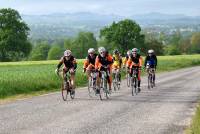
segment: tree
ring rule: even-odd
[[[191,42],[192,52],[195,53],[200,53],[200,33],[195,33],[192,35]]]
[[[156,55],[163,55],[164,53],[163,44],[157,40],[155,39],[151,39],[147,41],[146,44],[146,48],[147,48],[146,51],[147,53],[148,50],[147,49],[153,49],[155,51]]]
[[[139,25],[135,22],[131,20],[127,19],[125,20],[117,22],[119,23],[113,22],[111,26],[106,27],[100,30],[100,38],[104,40],[104,39],[108,41],[108,43],[114,42],[115,43],[117,48],[121,49],[121,50],[124,55],[126,51],[131,48],[135,47],[139,48],[143,47],[144,43],[144,35],[141,34],[141,29]]]
[[[26,23],[23,22],[20,15],[19,14],[16,10],[8,8],[9,9],[0,9],[0,61],[8,61],[12,60],[17,56],[19,56],[17,60],[25,57],[28,56],[32,48],[31,44],[30,43],[27,38],[29,33],[29,29]]]
[[[78,58],[84,58],[87,54],[88,49],[91,48],[97,48],[97,43],[96,38],[95,38],[93,33],[89,32],[80,32],[76,38],[75,39],[72,46],[71,47],[72,50],[74,55]]]
[[[58,60],[63,54],[63,49],[62,51],[61,47],[57,46],[53,46],[53,48],[52,46],[48,53],[48,60]]]
[[[46,60],[48,55],[48,50],[49,52],[50,47],[47,42],[41,42],[41,43],[36,45],[33,49],[30,55],[30,60]]]

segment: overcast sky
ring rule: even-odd
[[[87,12],[97,13],[102,14],[113,14],[125,16],[128,16],[136,14],[142,14],[155,12],[171,14],[183,14],[191,16],[200,16],[200,0],[0,0],[0,8],[9,8],[7,7],[13,8],[17,10],[22,14],[41,14],[62,13]]]

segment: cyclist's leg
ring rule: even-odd
[[[138,88],[140,93],[141,89],[140,86],[141,82],[141,71],[142,70],[138,69]]]
[[[86,69],[87,77],[88,75],[88,80],[89,80],[91,76],[91,72],[92,68],[91,63]]]
[[[100,93],[100,89],[101,77],[101,73],[99,71],[97,74],[97,87],[96,92],[97,94]]]
[[[73,90],[75,90],[75,73],[72,73],[70,78],[71,80],[71,85]]]
[[[109,70],[110,75],[109,76],[108,78],[109,90],[112,90],[112,75],[111,71],[112,73],[112,68],[108,68]]]

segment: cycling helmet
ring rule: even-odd
[[[148,54],[153,54],[154,52],[154,50],[150,49],[149,51],[148,49]]]
[[[133,52],[138,52],[138,49],[137,48],[133,48],[132,51]]]
[[[71,52],[72,53],[70,50],[66,50],[64,53],[64,57],[65,55],[66,57],[71,56]]]
[[[116,48],[113,52],[113,54],[119,54],[118,48],[117,50]]]
[[[103,47],[99,47],[98,50],[99,53],[106,52],[106,49]]]
[[[90,48],[89,50],[88,48],[88,54],[93,53],[95,53],[95,49],[94,48]]]
[[[127,55],[131,55],[131,50],[128,50],[127,53]]]

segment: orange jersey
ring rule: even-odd
[[[133,66],[138,67],[142,67],[142,57],[139,55],[138,55],[135,57],[131,56],[131,58],[130,56],[127,62],[127,67],[132,67]]]
[[[95,62],[97,55],[95,53],[94,58],[91,58],[91,56],[89,54],[84,61],[84,63],[83,68],[87,68],[90,64],[94,66],[95,66]]]
[[[101,57],[99,54],[96,58],[95,64],[95,68],[98,69],[103,65],[104,66],[110,65],[111,66],[113,62],[113,59],[111,55],[107,55],[106,57]]]

